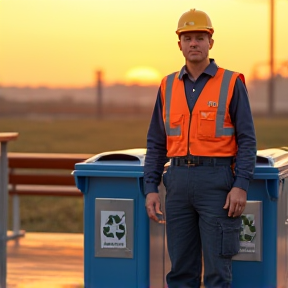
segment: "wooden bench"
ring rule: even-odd
[[[20,221],[19,196],[24,195],[51,196],[65,196],[82,197],[82,194],[75,185],[74,177],[71,173],[74,169],[75,163],[83,162],[85,160],[95,155],[92,154],[74,154],[52,153],[8,153],[9,181],[9,193],[12,197],[12,205],[13,229],[12,234],[8,234],[8,240],[24,236],[25,232],[26,231],[20,230]]]

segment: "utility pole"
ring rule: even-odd
[[[103,74],[101,70],[97,70],[99,71],[96,71],[96,90],[97,92],[96,97],[97,113],[96,117],[100,119],[102,118],[103,114],[102,99],[103,95],[103,91],[102,74]]]
[[[271,117],[275,114],[275,109],[274,104],[275,104],[274,100],[275,92],[275,86],[274,67],[274,0],[270,0],[270,76],[268,85],[268,110]]]

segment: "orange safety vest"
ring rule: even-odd
[[[245,83],[244,75],[220,68],[218,68],[216,75],[209,79],[198,98],[192,112],[190,114],[185,94],[184,80],[179,79],[179,72],[168,75],[162,80],[161,87],[161,93],[163,108],[163,117],[167,138],[167,157],[184,156],[191,154],[197,156],[224,157],[235,156],[237,151],[237,146],[235,138],[235,131],[229,113],[229,106],[232,98],[235,82],[238,76]]]

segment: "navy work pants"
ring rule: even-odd
[[[163,176],[163,182],[166,188],[166,217],[168,250],[171,262],[171,271],[166,275],[167,283],[169,288],[198,288],[201,286],[202,252],[204,261],[204,284],[206,288],[230,288],[232,279],[231,262],[232,256],[237,254],[239,249],[239,236],[241,221],[241,217],[233,218],[228,216],[228,210],[223,209],[226,199],[227,194],[231,190],[234,179],[230,166],[170,166]]]

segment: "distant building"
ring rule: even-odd
[[[268,80],[253,79],[255,80],[250,81],[247,85],[249,96],[251,107],[253,114],[265,114],[269,111],[268,102]],[[284,114],[288,115],[288,78],[277,75],[274,80],[275,85],[274,104],[275,110],[275,114]]]
[[[6,87],[0,86],[0,101],[19,102],[27,103],[32,102],[44,103],[45,102],[59,102],[69,104],[92,104],[97,105],[97,100],[95,96],[95,87],[71,88],[54,88],[40,87],[36,88],[28,87]],[[103,97],[102,102],[103,106],[123,107],[142,108],[152,111],[154,106],[158,89],[158,86],[144,86],[134,85],[130,86],[121,84],[114,84],[116,85],[103,86]],[[247,87],[252,110],[253,114],[265,114],[269,111],[268,102],[268,81],[255,78],[247,83]],[[288,77],[283,77],[278,74],[275,78],[275,92],[274,101],[275,113],[288,115]]]

